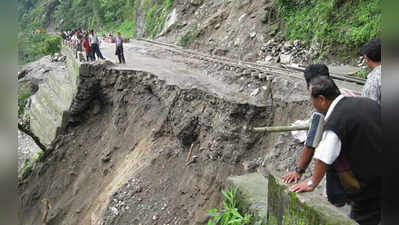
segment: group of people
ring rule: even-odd
[[[72,31],[61,31],[61,35],[64,43],[70,45],[75,51],[75,57],[78,58],[78,52],[84,49],[86,54],[86,62],[95,61],[97,55],[97,59],[105,60],[100,50],[100,40],[93,30],[87,31],[82,31],[81,29],[77,29]],[[120,33],[118,31],[118,35],[115,39],[116,48],[115,53],[118,57],[119,63],[126,64],[123,50],[123,40]]]
[[[296,182],[289,190],[295,192],[304,192],[313,191],[326,174],[326,192],[328,201],[339,208],[347,204],[351,205],[350,217],[362,225],[376,225],[380,223],[381,217],[381,206],[382,148],[381,99],[381,39],[375,39],[365,44],[361,52],[367,65],[371,70],[364,85],[361,97],[343,95],[335,83],[330,77],[328,67],[323,64],[314,64],[307,67],[304,73],[308,92],[314,109],[306,139],[299,162],[295,170],[284,175],[283,182],[287,183]],[[313,157],[317,161],[310,180],[298,183]],[[320,132],[322,135],[320,141],[315,140]]]

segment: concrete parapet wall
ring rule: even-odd
[[[263,224],[272,225],[355,225],[357,223],[332,205],[323,197],[318,194],[313,192],[303,193],[298,193],[289,192],[288,186],[282,183],[280,174],[268,171],[268,175],[265,177],[259,173],[246,174],[246,175],[230,177],[227,180],[227,186],[234,186],[238,187],[238,198],[242,206],[255,216],[259,222],[259,219]]]
[[[236,187],[238,188],[237,196],[240,202],[241,207],[248,210],[251,214],[255,216],[255,220],[265,223],[267,222],[267,187],[267,180],[262,174],[258,173],[245,174],[247,175],[227,177],[227,186]]]

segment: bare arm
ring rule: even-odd
[[[316,166],[313,175],[311,179],[313,184],[313,186],[308,186],[307,182],[303,182],[299,184],[296,184],[290,188],[290,191],[295,192],[306,192],[313,191],[318,185],[324,176],[326,172],[328,165],[320,160],[316,160]]]
[[[313,157],[314,152],[314,148],[308,146],[304,146],[303,150],[302,151],[300,160],[298,166],[300,168],[304,171],[306,170]],[[293,180],[296,184],[301,177],[303,175],[296,172],[297,171],[293,171],[283,176],[283,182],[286,183],[291,183]]]
[[[308,146],[304,146],[303,151],[302,149],[301,157],[299,162],[298,167],[304,170],[305,171],[310,163],[313,157],[314,152],[314,148]]]

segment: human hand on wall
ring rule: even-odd
[[[313,186],[309,186],[308,182],[301,182],[303,183],[293,185],[289,190],[292,192],[298,192],[296,193],[303,192],[308,192],[313,191],[314,187]]]
[[[297,171],[293,171],[291,172],[290,172],[286,174],[281,178],[283,178],[283,182],[287,184],[291,183],[293,180],[296,184],[300,179],[302,175],[296,172]]]

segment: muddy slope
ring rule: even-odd
[[[212,95],[205,91],[194,88],[184,89],[169,84],[148,73],[128,71],[121,72],[99,67],[91,69],[96,81],[91,102],[85,110],[79,114],[69,126],[66,132],[58,138],[55,149],[42,163],[36,164],[32,174],[18,184],[18,191],[21,205],[19,214],[22,224],[39,224],[43,213],[41,200],[48,199],[52,205],[48,218],[49,224],[195,224],[207,224],[207,209],[219,206],[221,202],[220,190],[223,186],[227,176],[242,174],[249,170],[254,170],[261,165],[264,157],[276,144],[280,135],[251,134],[242,129],[243,126],[266,126],[306,118],[309,106],[305,93],[294,91],[292,82],[275,78],[265,85],[276,87],[274,91],[264,92],[264,104],[251,105],[246,102],[238,102]],[[273,156],[269,163],[279,164],[279,156]],[[288,155],[291,164],[295,155],[288,152],[281,161]],[[188,151],[192,145],[191,156]],[[285,165],[284,170],[292,165]]]

